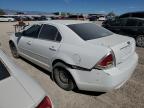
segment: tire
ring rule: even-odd
[[[143,35],[139,35],[141,36],[136,37],[136,45],[139,47],[143,47],[144,49],[144,36]]]
[[[74,80],[73,79],[69,72],[64,68],[59,66],[54,67],[56,66],[54,66],[53,73],[53,77],[57,85],[61,88],[67,91],[69,91],[74,90],[75,86]]]
[[[19,58],[19,55],[17,49],[12,41],[9,45],[10,45],[11,52],[14,58]]]

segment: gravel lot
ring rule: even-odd
[[[68,91],[70,92],[65,91],[60,88],[50,79],[49,72],[46,71],[34,65],[23,59],[14,59],[11,54],[8,43],[9,39],[9,36],[10,32],[14,32],[14,29],[12,25],[16,24],[14,23],[16,22],[0,22],[0,41],[2,44],[2,48],[15,62],[18,65],[23,69],[25,70],[25,72],[35,79],[45,90],[50,96],[54,102],[55,108],[144,108],[144,48],[137,48],[137,52],[139,55],[139,63],[133,75],[129,81],[121,88],[117,90],[112,91],[108,93],[102,94],[95,92],[78,91],[74,92],[75,91]]]

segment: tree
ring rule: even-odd
[[[0,9],[0,15],[5,15],[6,13],[2,10],[4,9]]]
[[[113,12],[111,12],[106,15],[109,16],[115,17],[117,15]]]
[[[106,15],[107,19],[112,19],[116,17],[116,14],[113,12],[111,12]]]

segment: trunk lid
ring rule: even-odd
[[[19,66],[15,65],[15,64],[11,59],[6,56],[6,54],[4,54],[4,52],[0,50],[0,55],[2,59],[2,61],[3,59],[5,63],[8,67],[10,71],[11,70],[10,72],[11,76],[17,80],[17,84],[18,82],[20,86],[21,85],[25,91],[26,92],[27,92],[30,97],[35,104],[36,107],[42,100],[46,95],[45,91],[41,88],[39,84],[37,84],[35,80],[34,80],[23,71]],[[21,94],[21,90],[19,90],[20,92]],[[19,108],[23,108],[23,107],[19,107]],[[16,94],[15,98],[17,96]],[[27,107],[25,107],[25,108],[29,108]],[[18,107],[13,107],[16,108]],[[11,85],[10,87],[12,87]],[[8,106],[7,108],[9,108]]]
[[[8,77],[10,78],[5,79],[0,82],[0,108],[33,108],[35,103],[34,102],[31,97],[19,83],[15,78],[11,77]]]
[[[120,64],[129,58],[135,51],[135,40],[133,38],[125,36],[122,36],[117,34],[113,34],[113,35],[97,39],[92,40],[88,40],[88,42],[95,45],[99,45],[110,48],[114,53],[116,60],[116,65]]]

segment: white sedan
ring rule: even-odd
[[[42,88],[32,79],[28,76],[18,67],[11,61],[9,57],[7,57],[5,53],[0,49],[0,108],[52,108],[52,103],[50,99],[46,94]]]
[[[128,80],[134,71],[136,67],[138,61],[138,57],[135,51],[135,41],[133,38],[119,35],[113,33],[93,23],[82,21],[76,21],[58,20],[56,21],[51,21],[41,22],[35,23],[28,27],[22,32],[16,33],[11,36],[9,43],[13,56],[17,58],[21,56],[36,64],[49,71],[52,72],[52,76],[55,82],[62,88],[66,90],[72,90],[75,88],[82,90],[96,91],[100,91],[104,92],[119,88]]]
[[[12,22],[16,20],[13,18],[4,16],[0,16],[0,22]]]

